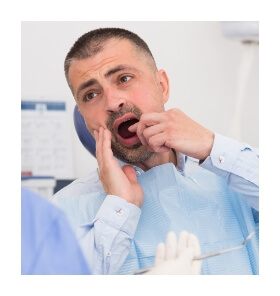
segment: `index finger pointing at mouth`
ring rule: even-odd
[[[161,113],[146,113],[148,114],[143,114],[140,119],[140,120],[137,125],[137,134],[141,142],[144,146],[148,146],[147,140],[145,138],[143,134],[143,131],[147,128],[151,126],[156,125],[162,122],[163,120],[163,114]]]
[[[137,127],[139,122],[138,122],[134,124],[129,127],[128,128],[129,131],[132,132],[136,132],[137,131]]]
[[[158,124],[162,122],[164,118],[162,113],[149,113],[147,114],[143,114],[140,119],[137,126],[137,134],[141,136],[145,128]]]
[[[151,126],[159,123],[163,121],[164,119],[164,112],[162,113],[157,113],[153,112],[155,113],[148,113],[142,114],[142,115],[139,122],[145,124],[147,126]]]

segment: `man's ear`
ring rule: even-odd
[[[158,70],[158,77],[160,86],[162,91],[163,97],[163,102],[164,104],[168,101],[169,97],[169,80],[167,74],[164,70],[160,69],[162,70]]]

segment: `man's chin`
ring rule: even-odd
[[[137,143],[131,147],[125,147],[123,146],[119,143],[113,143],[112,141],[112,149],[114,156],[120,160],[130,164],[134,164],[141,163],[147,160],[152,156],[153,152],[147,150],[145,146],[144,147],[141,143]]]

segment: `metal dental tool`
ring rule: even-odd
[[[219,251],[211,252],[206,253],[199,256],[193,258],[195,259],[192,260],[201,260],[216,256],[233,251],[241,249],[250,241],[255,234],[255,231],[251,232],[249,234],[243,241],[240,245],[233,247],[224,249]]]

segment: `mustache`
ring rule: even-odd
[[[113,132],[113,125],[116,119],[120,117],[121,117],[127,113],[133,113],[139,121],[142,114],[142,112],[137,106],[133,105],[123,105],[118,111],[111,113],[107,120],[106,125],[108,129],[112,132]]]

